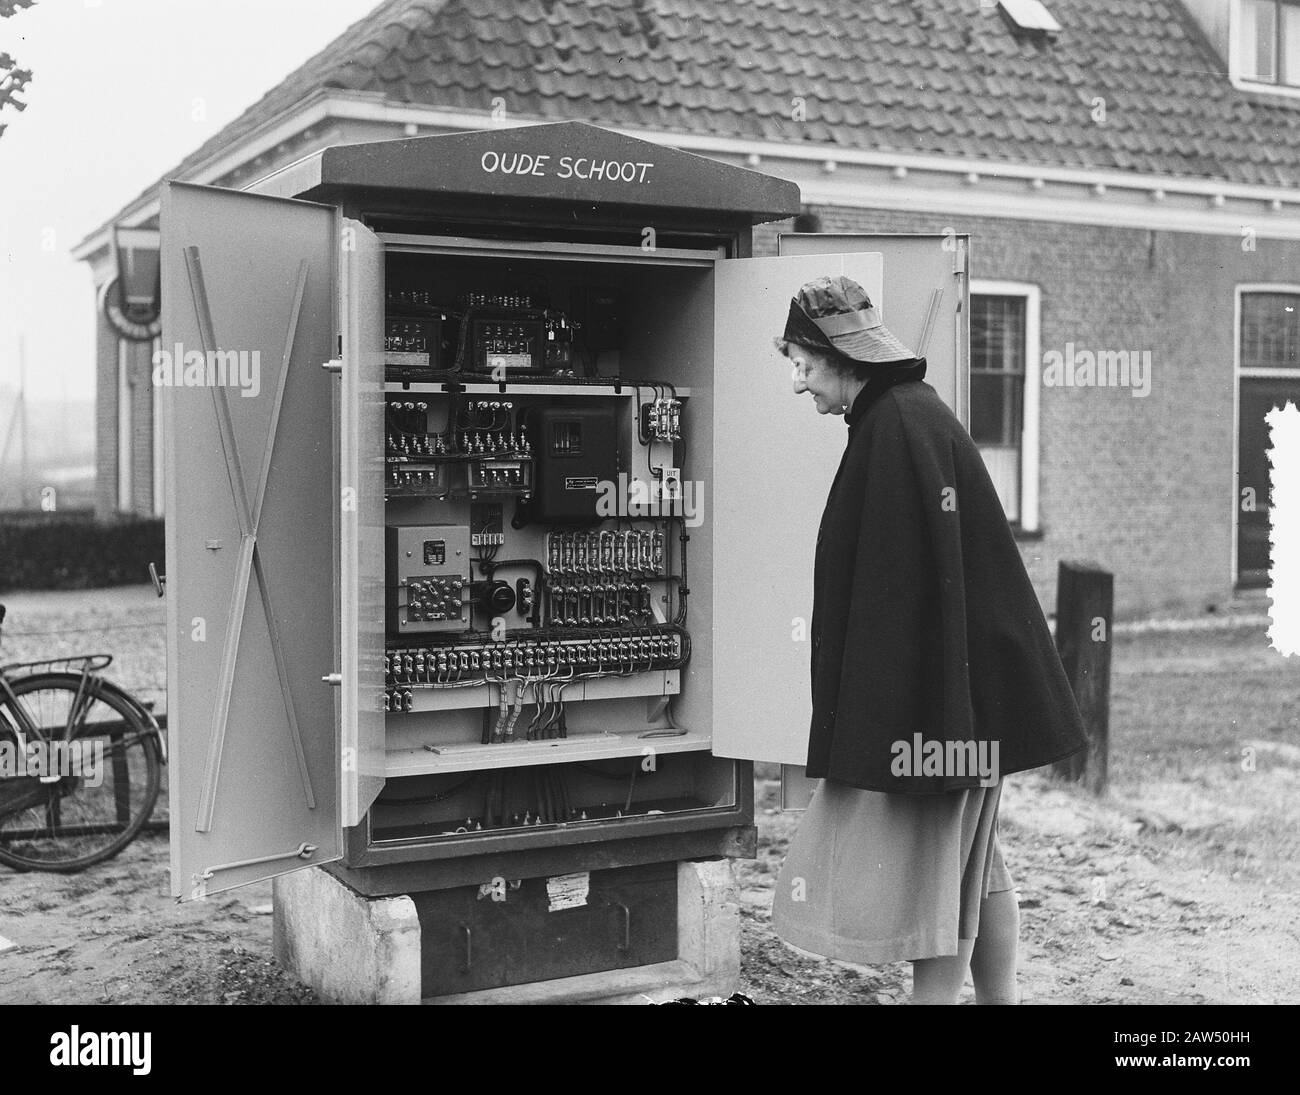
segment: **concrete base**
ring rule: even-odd
[[[420,929],[413,902],[407,896],[371,898],[360,895],[320,868],[312,868],[276,879],[274,887],[274,947],[277,958],[327,1001],[345,1003],[420,1003]],[[682,997],[728,996],[737,989],[740,969],[740,915],[732,859],[678,862],[678,957],[676,961],[428,999],[424,1003],[657,1003]]]
[[[366,1004],[414,1004],[420,1001],[420,928],[414,903],[406,896],[366,899],[320,868],[310,868],[275,878],[273,885],[273,947],[276,958],[316,992],[321,999],[339,1003]]]

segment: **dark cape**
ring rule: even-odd
[[[846,415],[850,434],[817,535],[812,628],[812,724],[806,773],[874,791],[929,794],[981,785],[980,773],[949,764],[941,775],[923,765],[917,743],[942,742],[945,757],[976,755],[951,743],[998,743],[996,777],[1049,764],[1086,745],[1080,714],[1000,501],[974,441],[934,389],[923,381],[923,360],[879,368]]]

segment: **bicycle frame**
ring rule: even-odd
[[[7,730],[12,733],[20,750],[26,750],[27,738],[22,723],[28,723],[10,687],[8,678],[0,673],[0,730]],[[16,723],[9,714],[10,710],[14,711],[18,721]]]
[[[112,654],[91,654],[0,665],[0,734],[6,730],[13,735],[18,749],[25,754],[30,742],[47,738],[47,728],[37,725],[12,687],[12,682],[34,676],[69,676],[78,671],[80,678],[60,740],[72,741],[92,703],[104,695],[111,695],[132,712],[141,728],[140,732],[127,736],[127,721],[98,723],[96,730],[118,735],[118,747],[129,746],[150,735],[157,743],[161,764],[167,763],[167,738],[150,709],[129,693],[97,673],[112,663]],[[58,783],[60,777],[52,773],[39,778],[42,784]],[[6,617],[5,605],[0,605],[0,630]]]

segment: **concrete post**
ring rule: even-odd
[[[320,868],[308,868],[274,879],[273,947],[276,958],[327,1002],[359,1004],[418,1004],[421,997],[420,929],[414,904],[408,896],[366,898]]]

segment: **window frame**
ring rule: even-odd
[[[1244,302],[1247,297],[1264,296],[1294,296],[1300,305],[1300,286],[1292,284],[1243,283],[1236,286],[1234,309],[1234,325],[1236,376],[1270,378],[1300,378],[1300,366],[1243,366]]]
[[[119,513],[131,513],[134,509],[134,495],[133,459],[134,453],[133,388],[130,377],[131,359],[130,343],[124,338],[119,337],[117,341],[117,395],[116,418],[117,435],[116,472],[116,508]]]
[[[1039,457],[1041,362],[1040,324],[1041,292],[1038,285],[1026,282],[972,278],[969,287],[969,298],[980,296],[1020,297],[1025,301],[1024,356],[1024,373],[1022,399],[1022,427],[1020,439],[1020,519],[1011,523],[1020,532],[1037,534],[1041,532],[1039,505]]]
[[[1238,580],[1239,495],[1240,453],[1240,402],[1242,378],[1291,379],[1300,380],[1300,369],[1290,368],[1242,367],[1242,352],[1243,297],[1257,294],[1294,294],[1300,299],[1300,282],[1262,282],[1258,283],[1239,283],[1234,287],[1233,324],[1232,430],[1231,447],[1232,468],[1228,491],[1231,519],[1229,581],[1234,589]]]
[[[1283,22],[1280,9],[1287,6],[1296,10],[1296,18],[1300,21],[1300,0],[1271,0],[1278,12],[1274,62],[1280,78],[1272,81],[1246,75],[1243,69],[1240,55],[1241,49],[1243,0],[1234,0],[1229,9],[1229,20],[1228,63],[1230,83],[1238,90],[1300,98],[1300,73],[1296,74],[1297,83],[1281,83],[1283,72]]]
[[[163,444],[163,393],[158,386],[152,383],[152,364],[161,345],[161,337],[154,337],[151,346],[151,381],[150,385],[152,422],[152,515],[161,518],[164,514],[165,502],[164,478],[165,474]]]

